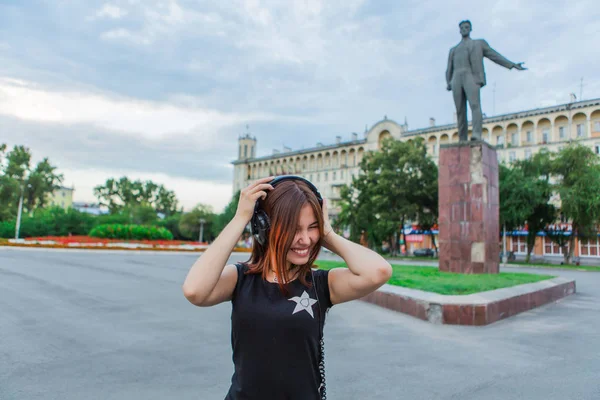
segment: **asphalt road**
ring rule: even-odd
[[[182,295],[181,284],[197,255],[160,253],[16,249],[0,248],[0,400],[59,399],[63,400],[206,399],[223,399],[229,385],[232,369],[230,342],[230,304],[205,309],[192,306]],[[552,270],[552,274],[576,278],[578,293],[564,300],[485,327],[438,326],[358,301],[335,306],[328,315],[326,329],[326,365],[329,399],[486,399],[600,399],[600,273]],[[531,273],[548,273],[548,270],[534,269]],[[246,256],[234,256],[238,261]]]

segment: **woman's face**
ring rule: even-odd
[[[287,255],[287,262],[297,265],[301,265],[308,262],[313,247],[318,244],[320,236],[318,222],[313,210],[309,204],[305,204],[302,208],[300,214],[296,233],[291,247]]]

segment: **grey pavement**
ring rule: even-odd
[[[0,400],[60,399],[64,400],[91,399],[223,399],[228,388],[232,371],[230,340],[230,304],[224,304],[211,308],[195,308],[182,296],[181,285],[197,255],[187,254],[105,251],[48,250],[0,248]],[[484,327],[439,326],[359,301],[334,306],[329,313],[325,332],[328,399],[600,399],[600,273],[550,270],[552,274],[576,279],[578,293],[563,300]],[[536,268],[522,272],[545,273],[550,271]],[[248,255],[233,255],[232,260],[244,260]]]

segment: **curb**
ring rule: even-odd
[[[404,313],[428,322],[438,324],[480,326],[491,324],[498,321],[561,299],[577,292],[575,280],[560,277],[539,282],[467,295],[452,296],[389,285],[385,285],[377,291],[365,296],[361,300],[395,311]]]
[[[57,249],[80,250],[97,250],[104,251],[108,250],[131,251],[177,252],[200,253],[204,252],[205,249],[166,248],[154,247],[135,247],[113,246],[76,246],[54,245],[26,244],[24,243],[0,243],[0,247],[17,247],[22,248],[45,249]],[[232,252],[245,253],[250,253],[252,249],[242,248],[234,248]]]

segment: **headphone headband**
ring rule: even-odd
[[[323,200],[321,195],[315,185],[308,180],[302,177],[294,175],[281,175],[283,176],[278,176],[268,183],[273,187],[277,186],[281,182],[292,180],[301,181],[305,183],[316,195],[319,202],[322,207]]]

